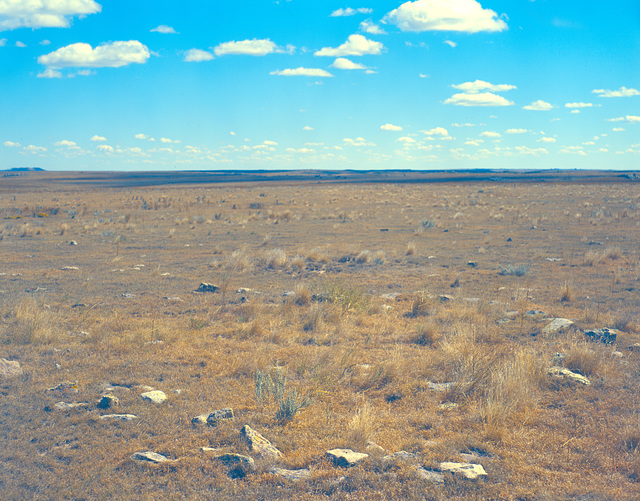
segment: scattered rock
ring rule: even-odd
[[[145,342],[145,345],[157,345],[164,344],[164,341],[162,340],[151,340],[153,341],[149,341]]]
[[[574,324],[574,322],[568,319],[564,318],[555,318],[553,321],[542,329],[542,334],[548,334],[555,333],[561,331]]]
[[[385,454],[386,450],[376,443],[370,440],[368,442],[367,440],[366,449],[365,447],[366,452],[370,454],[377,455]]]
[[[544,311],[538,310],[530,310],[525,313],[525,316],[530,319],[536,320],[540,320],[546,317],[547,315]],[[518,313],[516,310],[514,317],[514,318],[517,317]]]
[[[369,457],[369,454],[355,452],[350,449],[335,449],[333,450],[326,451],[326,455],[333,461],[336,466],[345,467],[351,467],[355,466],[360,462]]]
[[[439,383],[429,382],[428,381],[427,385],[430,390],[440,392],[444,392],[448,391],[455,386],[456,382]]]
[[[476,268],[477,266],[477,262],[473,261],[470,261],[466,264],[469,266],[473,268]]]
[[[562,366],[563,363],[566,358],[566,354],[557,352],[553,357],[551,362],[552,366]]]
[[[310,478],[311,474],[310,469],[289,470],[273,466],[270,470],[270,473],[280,476],[290,481],[295,482],[306,479]]]
[[[171,302],[185,302],[182,298],[178,297],[172,297],[166,296],[165,295],[164,300]]]
[[[111,394],[105,394],[100,399],[97,404],[97,409],[107,409],[117,405],[119,405],[119,400],[115,395]]]
[[[205,422],[211,426],[216,426],[220,421],[229,420],[234,420],[234,414],[232,408],[225,408],[223,409],[217,410],[211,413],[206,416]]]
[[[136,297],[134,294],[127,293],[123,293],[122,292],[121,297],[127,299],[132,299]]]
[[[462,477],[467,479],[474,480],[481,476],[485,476],[487,475],[482,465],[465,463],[444,462],[439,465],[441,472],[446,473],[451,473],[452,475]]]
[[[549,375],[562,379],[568,379],[574,382],[582,384],[586,386],[590,385],[591,383],[589,379],[577,373],[575,373],[566,368],[562,367],[554,366],[549,369],[548,372]]]
[[[131,421],[137,419],[137,416],[132,414],[107,414],[109,415],[104,415],[100,416],[100,419],[105,420],[112,420]]]
[[[453,296],[447,295],[440,295],[439,298],[440,302],[444,303],[452,301],[454,299]]]
[[[435,471],[426,469],[421,467],[416,470],[418,477],[428,482],[439,484],[444,484],[444,477],[442,473]]]
[[[155,404],[161,404],[166,401],[167,397],[163,391],[157,390],[145,392],[140,395],[143,399],[151,402]]]
[[[201,414],[192,418],[191,423],[195,425],[206,424],[207,422],[208,414]]]
[[[63,271],[74,271],[79,270],[79,267],[75,266],[65,266],[60,269]]]
[[[456,403],[452,402],[446,402],[439,405],[439,409],[447,411],[449,410],[453,410],[458,409],[460,405]]]
[[[631,351],[636,351],[640,352],[640,343],[635,343],[627,348]]]
[[[212,452],[218,453],[222,451],[222,449],[218,448],[204,447],[202,447],[199,449],[203,452]]]
[[[214,293],[218,291],[219,289],[220,288],[212,284],[202,282],[196,291],[199,292],[206,293],[204,292]]]
[[[402,294],[398,293],[386,293],[379,296],[383,299],[388,300],[395,300]]]
[[[244,436],[253,452],[264,458],[274,459],[282,457],[282,453],[268,440],[249,426],[245,425],[240,432]]]
[[[625,355],[621,352],[619,351],[615,351],[610,354],[615,358],[623,358],[624,356]]]
[[[3,358],[0,361],[0,376],[7,378],[15,377],[23,375],[23,371],[18,361],[10,361]]]
[[[77,241],[73,240],[69,242],[69,245],[72,246],[76,246],[78,245]]]
[[[149,462],[155,464],[159,464],[164,462],[171,461],[166,456],[150,451],[144,452],[137,452],[132,455],[130,459]]]
[[[216,458],[224,463],[234,467],[229,473],[230,478],[243,478],[250,472],[255,471],[256,468],[254,459],[248,456],[232,453],[226,453]]]
[[[240,288],[238,289],[237,289],[236,293],[241,294],[247,294],[250,292],[252,292],[252,289],[248,288]]]
[[[47,389],[44,391],[57,391],[67,393],[78,393],[78,387],[77,382],[71,382],[67,381],[59,384],[53,387]]]
[[[416,454],[405,451],[400,451],[395,453],[381,457],[383,461],[397,461],[399,460],[408,462],[417,460]]]
[[[617,335],[619,331],[615,329],[603,328],[588,330],[584,332],[585,336],[589,337],[591,340],[607,344],[612,344],[616,342]]]
[[[54,404],[54,408],[57,410],[63,411],[67,411],[80,408],[87,407],[90,405],[87,403],[66,403],[61,401]]]

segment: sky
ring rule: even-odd
[[[145,171],[166,170],[410,169],[419,170],[466,169],[640,169],[640,2],[634,0],[595,1],[591,0],[357,0],[234,0],[178,1],[162,0],[0,0],[0,169],[29,166],[53,170]]]

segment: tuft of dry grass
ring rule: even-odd
[[[56,316],[42,306],[38,305],[34,299],[28,296],[25,296],[14,304],[2,317],[2,328],[0,338],[2,344],[15,344],[19,345],[36,344],[48,344],[58,339],[61,333],[61,329]]]
[[[405,254],[407,256],[412,256],[416,254],[417,246],[415,242],[408,242],[407,247]]]
[[[355,450],[363,450],[368,442],[372,437],[374,431],[375,423],[374,410],[370,403],[365,399],[357,408],[348,425],[348,446]]]
[[[566,357],[563,362],[563,365],[570,370],[581,374],[587,377],[595,375],[601,366],[602,362],[601,354],[594,350],[590,345],[585,342],[573,342],[566,353]]]
[[[289,262],[288,258],[285,251],[279,248],[269,250],[265,253],[262,259],[264,266],[268,269],[284,269],[288,266]]]
[[[568,302],[572,301],[573,297],[573,290],[570,282],[566,280],[561,291],[560,300],[562,302]]]

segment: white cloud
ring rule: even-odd
[[[152,32],[157,32],[163,34],[175,34],[177,33],[173,27],[166,25],[160,25],[155,28],[150,30]]]
[[[95,135],[89,139],[91,140],[89,141],[96,142],[104,142],[108,140],[105,137],[97,135]]]
[[[599,105],[595,105],[592,103],[578,102],[574,102],[572,103],[566,103],[565,106],[567,108],[585,108],[597,106],[601,106]]]
[[[360,30],[366,33],[374,35],[383,35],[387,33],[376,24],[368,20],[366,20],[360,23]]]
[[[359,8],[355,9],[348,7],[345,9],[341,8],[334,11],[329,15],[332,17],[341,17],[352,16],[356,14],[368,14],[372,13],[372,8]]]
[[[455,48],[457,45],[458,44],[450,40],[446,40],[443,42],[453,48]]]
[[[514,102],[508,100],[501,96],[488,92],[482,93],[461,93],[455,94],[450,98],[444,101],[444,104],[453,104],[459,106],[509,106],[514,105]]]
[[[304,126],[303,129],[305,131],[313,131],[314,129],[313,127],[309,126]]]
[[[367,68],[366,66],[353,62],[348,59],[344,58],[337,58],[331,66],[337,69],[346,70],[366,70]]]
[[[436,127],[436,128],[420,131],[423,132],[425,135],[430,136],[436,136],[449,137],[449,133],[448,133],[447,129],[446,129],[442,127]]]
[[[580,112],[580,110],[578,109],[574,109],[569,113],[574,114],[579,114]]]
[[[554,108],[554,106],[549,103],[542,100],[538,100],[530,104],[523,107],[523,109],[537,111],[546,111],[550,110]]]
[[[49,68],[47,68],[42,72],[38,74],[37,73],[37,78],[62,78],[62,74],[60,71]]]
[[[20,48],[24,48],[28,46],[24,43],[20,41],[16,41],[15,46]]]
[[[523,134],[529,132],[529,130],[528,129],[516,128],[506,129],[506,134]]]
[[[507,84],[499,84],[495,85],[481,80],[477,80],[473,82],[467,82],[460,84],[455,84],[451,86],[466,93],[479,93],[483,91],[498,92],[504,92],[518,88],[516,86]]]
[[[459,124],[461,123],[452,123],[451,125],[455,127],[473,127],[477,125],[479,125],[478,124],[468,123]],[[480,124],[481,125],[486,125],[484,124]]]
[[[269,140],[265,140],[263,143],[264,145],[271,146],[277,146],[278,144],[277,142]]]
[[[370,142],[365,139],[361,137],[357,137],[356,139],[346,138],[343,139],[343,143],[347,146],[376,146],[374,143]]]
[[[1,47],[5,46],[7,41],[9,41],[5,38],[1,38],[3,39],[0,39],[0,47]]]
[[[47,148],[33,145],[30,145],[26,147],[25,146],[24,150],[30,153],[35,154],[43,153],[47,151]]]
[[[2,144],[7,147],[19,147],[21,146],[20,143],[10,141],[6,141]]]
[[[75,142],[67,140],[62,140],[54,143],[55,146],[73,148],[77,148],[77,144]]]
[[[188,62],[198,62],[209,61],[214,59],[214,55],[207,51],[199,49],[191,49],[186,51],[184,57],[183,61]]]
[[[45,46],[47,46],[51,44],[51,41],[47,39],[40,41],[40,45]]]
[[[608,119],[606,120],[609,121],[614,122],[625,121],[629,123],[640,123],[640,116],[635,116],[627,115],[624,117],[620,117]]]
[[[269,39],[251,39],[253,40],[233,41],[225,42],[220,44],[214,48],[214,51],[217,56],[228,55],[239,55],[264,56],[275,52],[279,50],[277,45]]]
[[[160,137],[160,142],[167,144],[178,144],[182,141],[178,140],[173,140],[168,138],[162,137],[161,139]]]
[[[561,148],[560,153],[571,154],[576,154],[582,156],[586,156],[586,154],[583,150],[583,146],[568,146],[568,147]]]
[[[281,70],[270,72],[271,75],[286,76],[296,76],[319,77],[333,77],[333,75],[325,70],[317,68],[308,68],[300,67],[298,68]]]
[[[384,48],[382,43],[367,39],[365,36],[357,34],[351,34],[345,43],[336,48],[327,47],[315,52],[314,56],[326,56],[333,57],[350,56],[373,55],[379,55]]]
[[[31,0],[27,1],[15,0],[2,0],[0,4],[0,30],[11,30],[25,27],[34,29],[48,27],[64,28],[70,26],[70,17],[83,16],[100,12],[102,7],[93,0]]]
[[[484,137],[499,138],[501,137],[501,134],[497,132],[493,131],[485,131],[481,133],[480,136]]]
[[[612,130],[612,131],[617,132],[622,132],[626,130],[625,128],[619,127],[614,127]]]
[[[619,90],[615,91],[607,89],[595,89],[591,92],[598,95],[599,93],[599,97],[609,98],[618,97],[629,97],[633,96],[640,95],[640,91],[634,88],[627,88],[622,86]]]
[[[141,134],[137,134],[134,136],[136,139],[143,140],[149,140],[147,141],[154,142],[155,140],[156,139],[145,134],[139,133]]]
[[[407,144],[411,144],[416,143],[416,139],[415,141],[413,138],[406,136],[405,136],[397,139],[396,142],[404,143]]]
[[[395,125],[388,123],[381,126],[380,125],[380,130],[389,131],[401,131],[404,129],[400,126]]]
[[[61,48],[53,52],[39,57],[38,63],[54,69],[69,67],[98,68],[105,67],[117,68],[134,63],[145,64],[151,55],[149,49],[138,41],[132,40],[130,41],[119,41],[102,44],[94,49],[88,43],[76,43]]]
[[[384,19],[395,24],[403,31],[413,31],[417,32],[430,31],[454,31],[471,33],[503,31],[508,28],[506,23],[500,19],[495,11],[483,8],[476,0],[417,0],[406,2],[386,15]]]
[[[552,137],[543,137],[539,139],[538,142],[551,143],[555,143],[556,141],[556,139]]]
[[[521,154],[524,155],[530,155],[537,156],[540,154],[548,154],[548,151],[544,148],[537,148],[533,149],[526,146],[516,146],[515,148],[516,152]]]

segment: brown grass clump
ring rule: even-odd
[[[563,286],[562,291],[561,289],[560,301],[563,302],[568,302],[572,301],[573,297],[573,292],[572,287],[570,282],[566,281]]]
[[[19,301],[7,312],[2,317],[2,327],[0,339],[3,344],[16,344],[20,345],[33,344],[48,344],[58,339],[60,335],[60,329],[57,319],[50,311],[39,305],[30,297],[26,296]]]
[[[359,405],[349,423],[348,427],[349,431],[348,438],[348,446],[355,450],[363,450],[368,442],[371,438],[374,431],[375,423],[374,412],[372,407],[368,401],[365,401]]]
[[[412,256],[416,254],[416,251],[417,247],[415,242],[410,242],[407,244],[407,248],[405,254],[408,256]]]
[[[602,363],[601,355],[588,344],[583,342],[578,343],[573,343],[567,351],[563,364],[567,368],[572,371],[576,372],[588,377],[596,374]]]
[[[437,342],[440,337],[440,334],[437,328],[433,322],[422,323],[417,329],[416,332],[409,340],[413,343],[422,346],[433,346]]]
[[[264,265],[267,269],[283,269],[287,267],[289,263],[286,253],[283,249],[278,248],[267,251],[264,255],[262,261]]]

